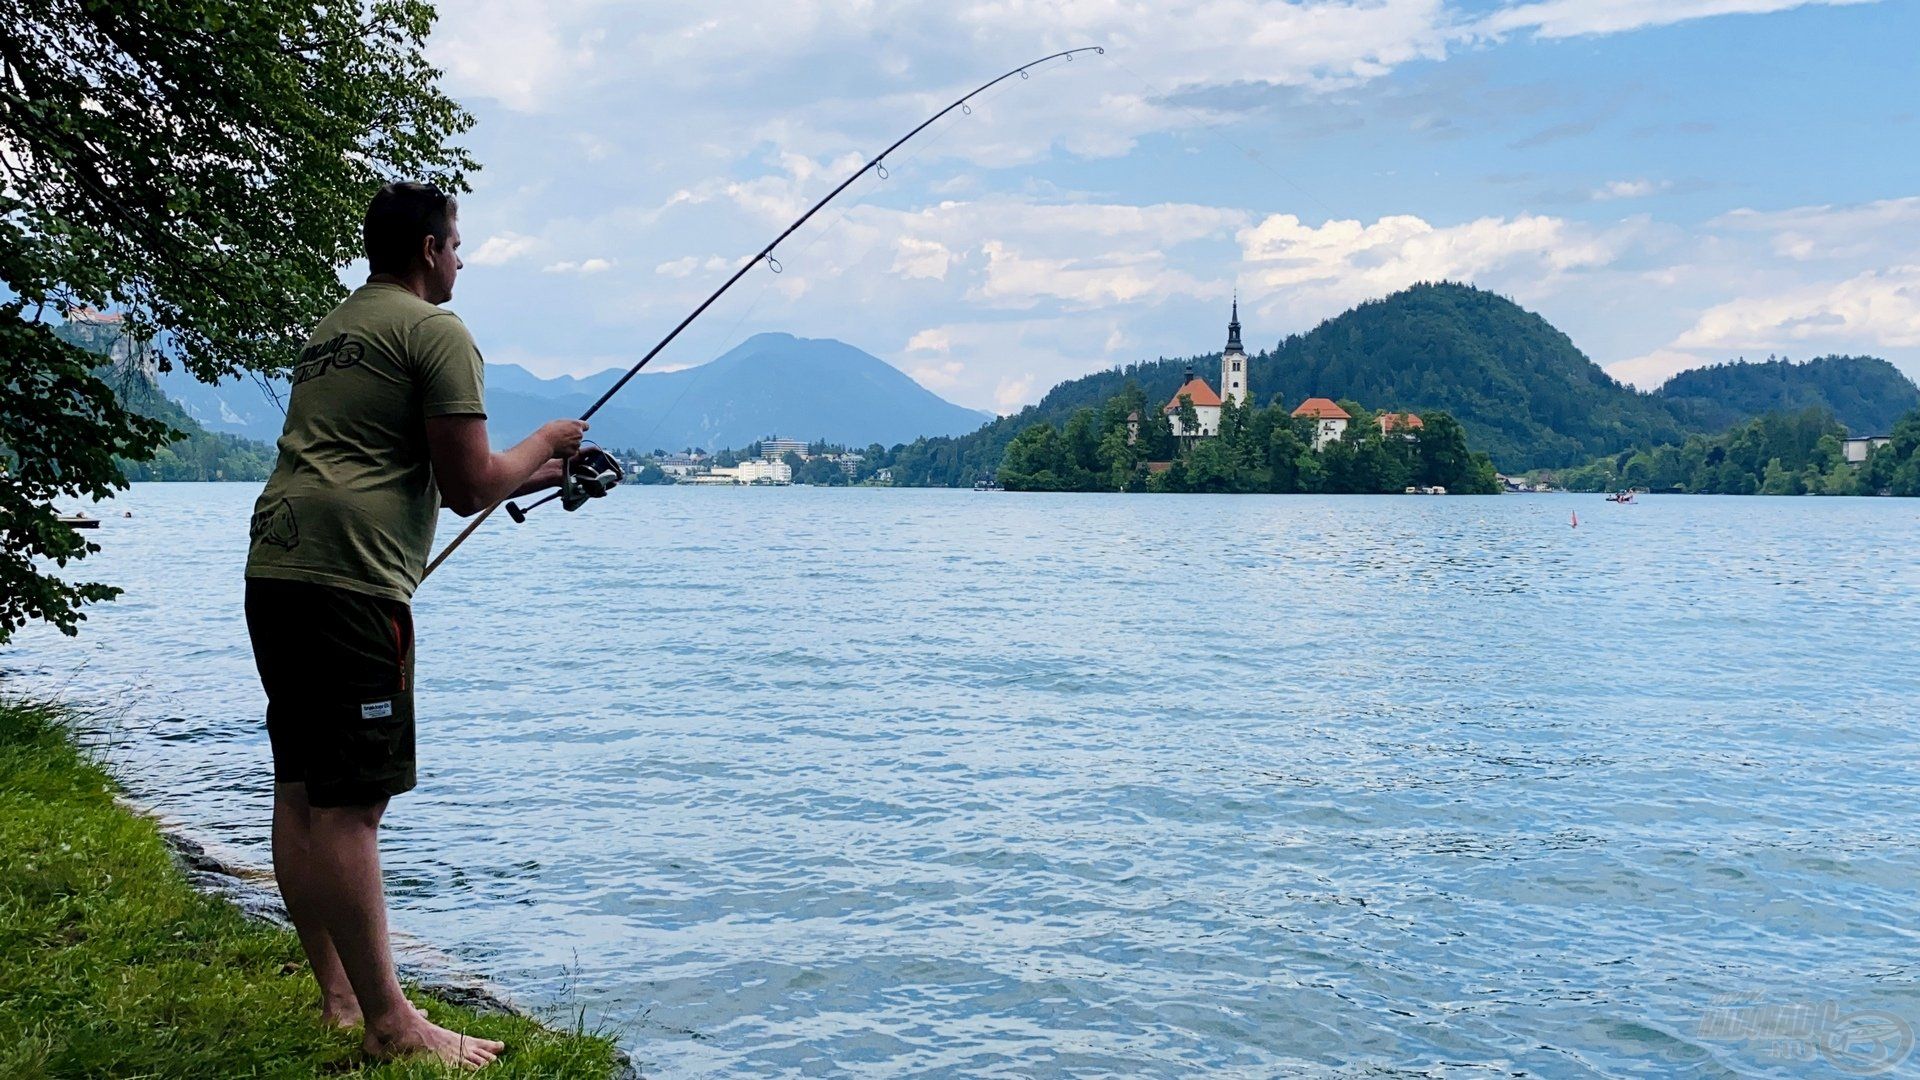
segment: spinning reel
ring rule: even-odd
[[[524,523],[528,512],[557,498],[568,513],[577,510],[591,499],[603,497],[624,478],[624,471],[610,454],[596,446],[587,446],[567,461],[559,490],[523,508],[512,502],[506,504],[507,512],[516,523]]]

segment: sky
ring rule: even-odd
[[[427,52],[477,123],[462,139],[483,164],[460,210],[466,262],[454,303],[492,362],[518,363],[540,375],[583,374],[634,362],[725,277],[861,163],[959,94],[1020,63],[1070,46],[1103,45],[1107,53],[1034,67],[911,141],[777,249],[783,273],[757,267],[654,362],[661,369],[701,364],[763,330],[840,339],[871,352],[958,404],[1011,413],[1064,379],[1142,359],[1218,351],[1236,290],[1249,349],[1265,349],[1358,303],[1423,280],[1470,281],[1541,313],[1617,378],[1648,390],[1679,370],[1744,357],[1877,354],[1920,377],[1920,6],[1909,0],[966,0],[824,3],[813,0],[444,0]]]

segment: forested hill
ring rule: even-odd
[[[1636,392],[1614,380],[1545,319],[1500,296],[1464,284],[1423,284],[1364,304],[1303,334],[1285,339],[1269,361],[1253,366],[1250,379],[1261,398],[1277,392],[1290,402],[1317,395],[1354,400],[1374,410],[1445,410],[1463,422],[1473,446],[1487,451],[1503,472],[1570,464],[1628,446],[1678,441],[1687,431],[1663,401]]]
[[[1681,372],[1655,391],[1686,425],[1702,431],[1720,431],[1758,415],[1774,411],[1796,412],[1819,407],[1830,411],[1854,435],[1885,435],[1904,414],[1920,407],[1920,389],[1888,361],[1874,357],[1830,356],[1799,363],[1775,359],[1754,363],[1729,363]]]

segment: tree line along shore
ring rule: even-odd
[[[328,1076],[398,1078],[443,1076],[446,1070],[421,1060],[373,1063],[360,1051],[360,1034],[322,1025],[315,986],[293,932],[246,917],[227,900],[197,891],[173,859],[156,823],[122,806],[110,771],[81,748],[84,717],[55,704],[0,699],[0,1076],[13,1078],[107,1076],[171,1078]],[[486,1070],[487,1076],[592,1080],[622,1075],[627,1070],[611,1039],[555,1016],[557,1027],[523,1015],[474,1012],[413,990],[409,995],[439,1023],[508,1043],[508,1052]]]

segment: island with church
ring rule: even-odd
[[[1043,420],[1020,431],[1008,446],[996,476],[1001,487],[1014,491],[1379,494],[1496,494],[1503,490],[1488,454],[1470,449],[1463,425],[1443,411],[1369,411],[1361,402],[1313,395],[1289,407],[1276,396],[1260,404],[1250,359],[1243,346],[1236,296],[1220,361],[1219,390],[1189,367],[1180,385],[1164,400],[1132,380],[1100,407],[1081,407],[1061,428]]]

